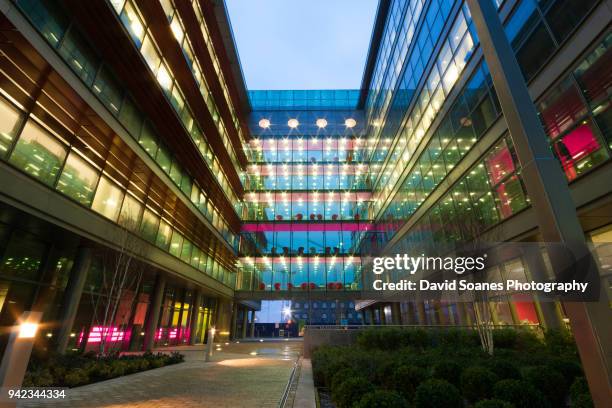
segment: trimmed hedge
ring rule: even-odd
[[[358,336],[357,346],[323,346],[314,351],[312,359],[314,379],[317,386],[329,388],[338,408],[377,406],[383,407],[406,404],[411,407],[422,408],[434,407],[438,408],[471,406],[481,408],[554,408],[568,406],[585,408],[593,406],[575,349],[569,344],[567,335],[562,333],[548,333],[542,340],[529,330],[504,329],[495,331],[495,352],[493,356],[483,352],[473,330],[435,330],[384,328],[366,330]],[[375,406],[375,395],[382,401]]]
[[[178,363],[184,361],[184,356],[178,353],[166,354],[153,354],[149,352],[142,355],[124,356],[112,355],[98,358],[94,353],[72,353],[63,355],[57,354],[44,355],[38,354],[33,356],[31,360],[23,382],[23,387],[75,387],[118,377],[129,374]]]

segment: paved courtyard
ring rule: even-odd
[[[216,351],[212,362],[204,362],[204,347],[176,348],[187,357],[184,363],[152,370],[68,390],[66,400],[38,401],[22,402],[18,407],[145,407],[149,408],[166,407],[229,407],[233,408],[248,407],[276,407],[288,382],[294,363],[302,347],[301,341],[266,341],[220,344],[221,351]]]

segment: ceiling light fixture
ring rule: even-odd
[[[270,121],[268,119],[262,118],[258,123],[261,128],[266,129],[270,127]]]
[[[326,127],[328,123],[326,119],[321,118],[316,120],[316,125],[320,128],[324,128]]]
[[[357,125],[355,124],[357,123],[355,119],[351,118],[349,118],[345,120],[345,126],[348,128],[352,128]]]
[[[298,127],[299,125],[299,123],[297,119],[293,118],[291,119],[289,119],[287,123],[289,127],[293,129]]]

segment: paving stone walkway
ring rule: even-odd
[[[19,407],[102,407],[106,408],[133,407],[157,408],[162,407],[194,407],[237,408],[276,407],[287,384],[296,358],[301,349],[301,342],[266,341],[221,345],[222,351],[216,351],[212,362],[204,362],[204,347],[178,348],[187,357],[184,363],[152,370],[68,390],[66,400],[20,402]]]

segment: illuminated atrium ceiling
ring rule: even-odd
[[[360,89],[361,82],[377,8],[378,0],[333,0],[226,0],[227,7],[246,83],[248,89]]]

